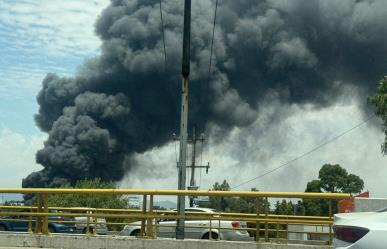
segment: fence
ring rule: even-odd
[[[136,235],[145,238],[156,238],[159,232],[168,227],[173,230],[175,223],[165,224],[159,220],[174,220],[182,218],[192,223],[186,222],[185,227],[187,229],[202,231],[201,236],[205,238],[219,240],[224,238],[223,234],[230,230],[254,234],[255,241],[279,241],[281,237],[287,243],[289,234],[325,235],[329,238],[328,243],[332,243],[332,200],[350,197],[350,194],[334,193],[308,193],[286,192],[263,192],[229,191],[167,190],[123,189],[67,189],[25,188],[23,189],[0,189],[0,193],[32,194],[36,196],[36,206],[0,206],[0,229],[2,223],[9,222],[28,223],[28,231],[32,233],[50,234],[49,224],[56,222],[51,220],[54,210],[62,217],[67,217],[71,219],[57,221],[66,224],[84,224],[86,236],[95,235],[99,225],[125,225],[136,221],[140,221]],[[247,197],[256,199],[256,213],[202,212],[188,212],[182,217],[177,215],[176,211],[154,210],[153,205],[155,196],[180,196],[233,197]],[[142,195],[142,209],[119,209],[76,207],[49,207],[47,203],[49,196],[55,194],[104,195]],[[329,213],[328,217],[314,216],[280,215],[270,214],[267,205],[269,198],[306,199],[323,199],[328,201]],[[304,225],[328,228],[328,232],[289,230],[289,225]],[[249,226],[230,226],[229,224],[236,221],[249,224]],[[264,200],[265,206],[263,213],[259,208],[261,200]],[[108,222],[100,222],[97,218],[106,218]],[[74,217],[84,217],[84,220],[76,221]],[[207,237],[202,234],[207,231]]]

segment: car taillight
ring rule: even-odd
[[[234,227],[234,229],[239,227],[240,225],[238,221],[232,221],[231,223],[233,229]]]
[[[56,218],[56,222],[59,223],[63,222],[64,220],[64,218],[59,216],[59,217]]]
[[[369,231],[368,229],[359,227],[343,226],[335,226],[333,227],[334,233],[334,235],[336,239],[344,241],[350,243],[354,243],[360,239],[368,233]]]

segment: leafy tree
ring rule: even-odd
[[[287,202],[284,198],[281,202],[279,201],[276,202],[275,207],[275,214],[288,215],[292,215],[294,212],[294,207],[291,201]]]
[[[81,207],[98,208],[102,208],[123,209],[128,207],[128,200],[123,198],[118,195],[102,195],[80,194],[57,194],[55,195],[50,195],[48,202],[49,206],[54,207]],[[88,179],[77,181],[73,187],[67,183],[62,185],[60,188],[88,189],[112,189],[116,188],[113,182],[105,182],[98,178],[93,179]],[[107,222],[120,223],[132,221],[133,220],[121,218],[106,218]],[[121,230],[123,225],[108,225],[109,229],[114,230]]]
[[[319,177],[320,187],[323,192],[330,192],[334,193],[339,192],[356,193],[360,193],[364,186],[364,183],[362,179],[356,175],[350,174],[343,168],[337,164],[333,165],[329,164],[324,164],[319,172]]]
[[[382,145],[382,152],[387,155],[387,76],[386,76],[381,80],[380,80],[376,93],[368,98],[369,102],[375,105],[376,109],[375,113],[383,119],[384,123],[384,127],[385,139]]]
[[[257,204],[256,202],[256,198],[240,197],[210,197],[208,204],[202,204],[203,207],[207,207],[215,209],[219,211],[239,212],[242,213],[255,213],[257,212],[256,208]],[[231,189],[229,184],[225,179],[222,183],[216,182],[213,186],[212,190],[221,191],[230,191]],[[264,213],[265,209],[265,203],[264,198],[259,198],[259,209],[260,213]],[[271,203],[266,202],[268,210]],[[255,188],[252,188],[251,191],[259,191]]]
[[[313,180],[307,183],[307,186],[305,192],[311,192],[352,193],[360,193],[364,186],[364,182],[359,176],[352,174],[348,174],[348,172],[338,164],[330,165],[332,164],[326,164],[322,166],[319,172],[318,180]],[[329,215],[329,208],[327,200],[317,200],[305,199],[304,201],[305,213],[308,215]],[[334,213],[337,212],[337,201],[332,201],[332,208]]]
[[[281,202],[279,201],[276,202],[275,207],[274,213],[276,214],[283,215],[305,215],[305,209],[303,203],[300,201],[297,202],[297,204],[293,204],[292,200],[287,202],[284,198]]]
[[[228,197],[222,197],[224,196],[220,197],[210,197],[209,200],[211,204],[211,207],[217,210],[221,211],[225,211],[229,206],[230,200],[232,198]],[[226,180],[224,180],[221,184],[217,182],[213,185],[213,190],[218,191],[230,191],[230,186]]]
[[[51,195],[48,201],[49,206],[66,207],[79,207],[102,208],[126,208],[129,202],[118,195],[98,195],[82,194],[83,195],[76,194],[58,194],[56,195]],[[71,186],[67,184],[62,185],[61,188],[89,189],[112,189],[116,186],[111,182],[103,182],[100,178],[96,178],[92,180],[88,179],[77,181],[75,185]]]

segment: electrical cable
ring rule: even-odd
[[[212,37],[211,41],[210,54],[209,67],[207,81],[206,88],[207,98],[208,100],[208,92],[209,84],[211,76],[212,63],[213,51],[214,39],[216,23],[217,13],[218,4],[218,0],[216,0],[214,14],[213,24]]]
[[[159,1],[160,10],[161,26],[161,31],[163,43],[164,51],[164,65],[166,71],[167,68],[167,59],[166,48],[165,39],[164,24],[162,10],[162,0]]]
[[[233,187],[230,189],[234,189],[251,182],[270,174],[284,167],[288,166],[292,163],[314,152],[328,144],[338,139],[356,129],[360,127],[375,117],[375,113],[366,119],[361,122],[353,127],[337,135],[332,138],[327,140],[319,145],[308,151],[300,155],[293,159],[282,164],[277,167],[270,170],[260,175]]]
[[[174,142],[175,153],[176,163],[176,167],[178,165],[178,161],[177,150],[176,145],[177,141]]]

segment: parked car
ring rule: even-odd
[[[336,249],[383,249],[387,248],[387,210],[385,209],[375,212],[344,213],[335,215],[333,227],[334,233],[334,239],[333,244]]]
[[[253,240],[253,239],[246,230],[236,230],[239,228],[246,228],[247,226],[246,222],[236,221],[220,221],[212,220],[211,222],[212,226],[211,233],[209,228],[210,220],[185,220],[185,238],[200,239],[207,239],[211,236],[212,239],[217,239],[239,241],[249,241]],[[158,237],[173,238],[175,237],[176,220],[166,219],[161,220],[157,221],[158,224],[156,232]],[[135,222],[130,224],[126,225],[120,233],[120,235],[125,236],[137,236],[140,234],[141,226],[141,222]],[[193,212],[214,213],[214,209],[204,208],[189,208],[184,211],[189,212]],[[221,230],[218,229],[220,224]],[[230,228],[228,229],[222,229],[223,228]]]
[[[75,223],[76,229],[76,231],[79,233],[84,233],[84,235],[87,231],[87,217],[75,217],[76,225]],[[106,219],[104,218],[97,218],[96,221],[97,221],[96,228],[96,233],[102,235],[106,235],[108,231],[108,229],[106,223]],[[94,218],[89,218],[89,232],[92,233],[93,233],[94,229]],[[77,223],[80,222],[82,223]]]
[[[2,216],[0,219],[0,231],[15,231],[24,232],[28,231],[29,219],[31,219],[27,216]],[[75,231],[75,227],[74,223],[66,223],[69,222],[74,221],[74,219],[69,217],[65,217],[54,215],[56,216],[49,216],[48,219],[49,220],[48,227],[50,233],[72,233]],[[35,222],[32,222],[32,230],[35,226]]]

